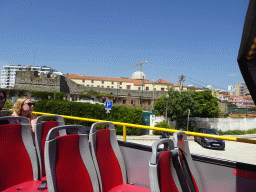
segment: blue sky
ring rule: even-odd
[[[245,0],[155,0],[70,0],[66,1],[56,0],[0,0],[0,66],[12,64],[31,65],[40,66],[46,65],[66,73],[83,74],[87,76],[114,77],[131,77],[132,73],[139,70],[139,66],[127,69],[127,67],[134,65],[146,60],[148,62],[142,65],[142,70],[150,81],[164,79],[172,83],[178,83],[178,77],[182,74],[186,76],[184,85],[205,86],[210,84],[218,88],[227,89],[227,85],[234,85],[238,82],[244,82],[236,60],[241,39],[244,21],[249,2]]]

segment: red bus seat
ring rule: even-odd
[[[141,191],[146,192],[150,192],[150,189],[148,188],[127,184],[127,175],[124,160],[117,141],[115,128],[113,123],[109,122],[99,122],[93,124],[90,131],[89,137],[89,141],[91,145],[92,151],[93,160],[100,179],[100,184],[102,187],[103,192],[130,191],[134,191],[139,192]],[[108,129],[97,130],[98,125],[106,125]]]
[[[48,190],[52,192],[63,192],[78,191],[97,192],[101,191],[93,161],[90,151],[88,139],[88,135],[83,133],[87,132],[84,126],[78,125],[67,125],[63,126],[58,126],[50,130],[47,136],[45,144],[45,164]],[[79,134],[75,134],[56,137],[56,133],[61,130],[70,128],[77,129]]]
[[[40,116],[36,119],[35,126],[35,143],[39,161],[40,173],[40,178],[46,177],[45,176],[46,174],[45,173],[44,156],[45,142],[47,135],[50,129],[54,127],[59,126],[65,125],[64,118],[60,116],[54,115],[42,115],[44,116]],[[48,121],[42,122],[43,118],[44,120],[46,118],[56,118],[56,121]],[[57,137],[60,133],[60,135],[66,135],[66,130],[61,130],[61,132],[57,133]]]
[[[38,169],[38,162],[35,148],[34,147],[31,130],[31,127],[28,119],[23,117],[1,117],[0,120],[17,121],[21,124],[8,124],[0,125],[0,191],[2,191],[18,184],[30,181],[34,181],[39,178]]]
[[[174,149],[174,145],[172,140],[168,139],[163,139],[156,141],[152,146],[152,155],[149,164],[149,170],[150,186],[151,192],[177,192],[182,191],[182,189],[176,170],[175,170],[173,161],[172,156],[172,152]],[[158,147],[163,144],[164,144],[164,151],[158,152],[159,148]]]
[[[176,150],[177,148],[179,155],[179,159],[183,170],[186,177],[187,182],[189,185],[191,191],[199,192],[203,192],[204,190],[202,183],[202,179],[199,174],[190,153],[188,142],[186,133],[184,132],[177,132],[173,134],[174,146]]]

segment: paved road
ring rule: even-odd
[[[225,141],[226,147],[225,151],[221,150],[216,150],[203,148],[202,146],[197,143],[193,141],[193,137],[192,136],[188,138],[189,142],[189,145],[191,153],[196,154],[207,156],[234,161],[242,162],[256,165],[256,144],[250,144],[237,142],[229,141]],[[139,136],[135,137],[131,136],[127,136],[127,141],[151,146],[155,141],[159,139],[159,136]],[[122,136],[118,136],[118,140],[122,140]],[[256,138],[249,136],[251,137],[245,137],[247,138],[256,139]]]

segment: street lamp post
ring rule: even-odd
[[[187,126],[187,130],[188,132],[189,121],[190,109],[188,109],[188,117]]]
[[[168,119],[167,112],[168,102],[169,96],[167,92],[166,99],[166,115],[165,113],[166,117],[166,122],[168,123],[167,117]],[[170,134],[166,132],[162,132],[162,138],[169,138],[170,136]]]
[[[143,75],[142,84],[142,91],[141,104],[142,109],[143,107],[143,89],[144,81],[144,77]]]
[[[167,118],[167,112],[168,102],[169,96],[167,92],[166,99],[166,121],[168,124],[168,118],[167,120],[168,116]]]
[[[117,82],[117,106],[118,104],[118,92],[119,86],[119,82]]]

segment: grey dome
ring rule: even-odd
[[[146,75],[141,71],[137,71],[132,74],[131,79],[143,79],[144,76],[144,79],[147,79]]]

